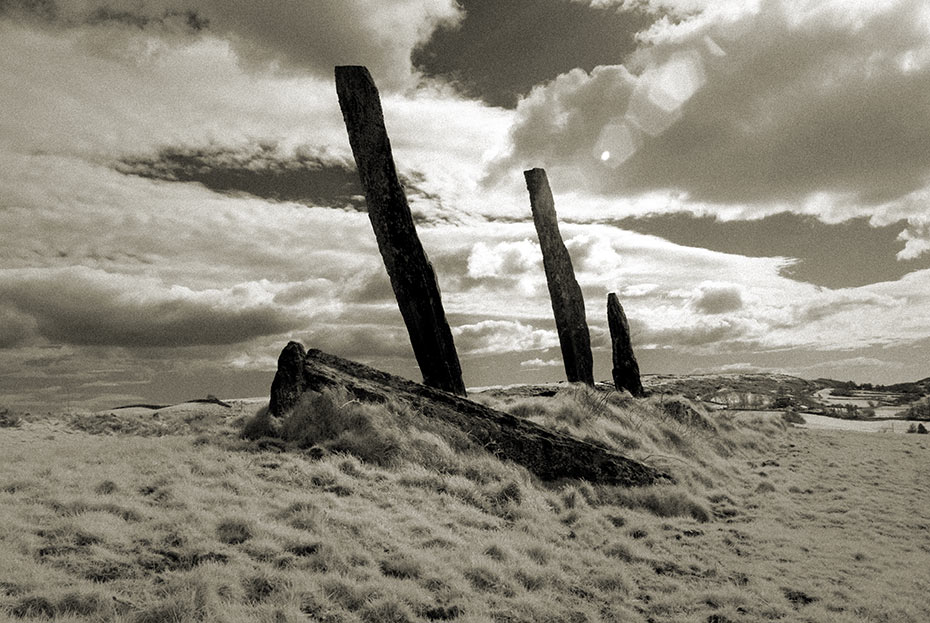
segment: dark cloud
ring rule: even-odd
[[[529,92],[532,87],[577,67],[590,70],[599,65],[618,64],[635,49],[634,35],[652,22],[655,18],[642,11],[592,7],[564,0],[465,0],[461,2],[466,17],[454,27],[439,28],[428,42],[414,52],[413,63],[425,73],[456,83],[463,92],[495,106],[514,107],[519,97]]]
[[[930,69],[924,0],[904,0],[887,4],[828,5],[819,11],[781,0],[764,0],[757,11],[746,10],[737,16],[710,12],[676,27],[665,24],[653,30],[645,47],[623,66],[601,67],[589,74],[577,69],[536,90],[518,107],[518,121],[512,133],[513,154],[504,161],[509,168],[524,165],[571,168],[585,189],[606,194],[666,191],[681,193],[687,200],[723,204],[754,204],[798,202],[823,192],[842,198],[822,209],[838,210],[834,216],[862,214],[861,205],[881,205],[924,187],[930,172],[930,86]]]
[[[246,65],[331,77],[334,65],[357,64],[369,66],[379,86],[394,89],[411,85],[414,78],[410,58],[413,49],[427,40],[434,29],[443,24],[454,24],[461,15],[454,0],[394,0],[389,3],[378,0],[344,0],[337,2],[295,2],[279,0],[258,3],[246,2],[231,3],[225,0],[88,0],[81,2],[46,0],[4,0],[0,5],[0,15],[37,18],[62,26],[119,26],[139,30],[174,22],[194,31],[206,30],[229,41],[242,63]]]
[[[81,11],[75,12],[69,9],[68,5],[52,0],[4,0],[0,5],[0,16],[34,20],[40,22],[70,26],[87,25],[91,26],[108,25],[126,26],[140,30],[157,28],[169,31],[187,30],[193,32],[199,32],[208,28],[210,22],[196,10],[188,9],[159,9],[147,12],[139,10],[139,5],[125,8],[114,8],[108,5],[82,7]]]
[[[197,182],[216,192],[234,195],[246,194],[274,201],[290,201],[310,206],[343,208],[358,211],[367,211],[367,205],[355,164],[307,149],[298,149],[293,153],[284,153],[272,142],[233,148],[213,146],[198,148],[171,147],[162,149],[155,155],[123,159],[115,166],[119,172],[154,179],[181,182]],[[426,190],[426,177],[421,171],[409,171],[397,174],[409,201],[414,220],[417,224],[455,221],[454,217],[445,209],[439,196]]]
[[[153,25],[172,28],[175,24],[179,24],[193,32],[198,32],[206,29],[209,25],[209,20],[202,16],[197,11],[191,10],[182,11],[176,10],[166,10],[159,16],[154,17],[128,11],[114,10],[108,7],[101,7],[92,11],[86,19],[86,23],[90,25],[107,24],[112,23],[131,26],[140,29],[149,28]]]
[[[659,236],[677,244],[751,257],[789,257],[799,261],[781,270],[782,274],[793,279],[830,288],[855,287],[883,281],[895,281],[911,271],[930,267],[930,257],[923,256],[914,260],[900,260],[895,257],[905,246],[899,236],[907,226],[905,221],[883,226],[871,226],[867,217],[855,218],[841,223],[827,224],[812,216],[783,213],[752,221],[721,221],[709,216],[698,217],[688,214],[677,213],[609,221],[612,225],[641,233]]]
[[[0,5],[0,16],[20,18],[32,18],[47,21],[53,21],[59,17],[59,12],[57,4],[54,0],[4,0]]]
[[[151,293],[144,290],[152,284],[139,283],[139,291],[132,290],[134,279],[85,269],[72,269],[41,271],[12,271],[0,277],[0,297],[19,314],[34,320],[36,333],[53,342],[65,344],[127,347],[131,348],[234,344],[244,342],[258,336],[285,332],[301,325],[301,319],[291,312],[264,305],[244,304],[234,300],[212,300],[192,292],[179,293],[169,290]]]
[[[810,323],[817,322],[847,312],[854,312],[861,315],[872,313],[880,313],[879,310],[897,306],[899,301],[880,296],[863,293],[864,294],[835,295],[827,297],[822,301],[800,306],[795,321],[786,325],[789,327],[804,326]]]
[[[359,210],[366,210],[363,193],[354,164],[298,150],[295,154],[282,154],[274,144],[261,144],[235,149],[219,147],[189,148],[165,148],[153,156],[122,160],[116,167],[123,173],[170,181],[197,182],[216,192],[227,193],[245,193],[271,200],[297,202],[312,206],[343,207]]]
[[[740,289],[732,286],[721,286],[719,287],[708,287],[702,288],[700,294],[692,300],[692,305],[695,310],[702,314],[709,315],[713,315],[736,311],[742,309],[744,304]]]

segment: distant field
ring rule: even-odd
[[[244,442],[237,433],[258,405],[232,401],[232,409],[207,404],[96,414],[30,416],[0,429],[0,616],[10,620],[163,622],[172,621],[298,621],[621,622],[888,621],[921,623],[930,620],[930,436],[865,434],[790,428],[775,414],[734,416],[722,411],[683,422],[663,411],[661,401],[603,397],[583,388],[564,387],[553,397],[482,395],[478,399],[541,423],[601,443],[672,473],[680,484],[630,490],[575,482],[542,484],[521,468],[478,452],[459,450],[439,433],[416,429],[402,407],[374,408],[333,400],[329,418],[347,416],[360,429],[353,435],[332,423],[314,448],[280,450],[268,441]]]

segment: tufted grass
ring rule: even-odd
[[[926,539],[930,516],[928,443],[925,436],[822,432],[787,428],[779,416],[737,417],[667,406],[668,399],[637,400],[569,386],[551,398],[479,397],[496,407],[604,445],[673,473],[679,484],[633,489],[595,486],[582,482],[541,483],[519,466],[490,457],[453,430],[428,422],[399,404],[378,407],[354,403],[337,393],[312,395],[284,426],[285,442],[260,435],[245,441],[238,434],[259,420],[243,409],[162,415],[156,424],[136,413],[109,417],[26,418],[0,433],[0,619],[139,622],[190,621],[418,621],[498,622],[505,621],[925,621],[930,615],[926,594],[930,554]]]

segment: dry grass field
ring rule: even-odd
[[[230,410],[211,403],[169,408],[4,418],[0,437],[0,620],[161,622],[216,621],[414,622],[752,622],[756,621],[923,622],[930,620],[930,438],[922,436],[795,429],[776,416],[736,416],[669,407],[664,399],[636,400],[569,386],[550,398],[478,395],[478,400],[605,445],[674,474],[678,483],[633,490],[577,482],[539,483],[524,469],[464,446],[451,430],[427,426],[401,404],[373,407],[324,393],[300,405],[288,425],[313,432],[291,440],[241,440],[239,433],[260,405],[236,402]]]

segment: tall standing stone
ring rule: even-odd
[[[612,374],[616,390],[627,389],[634,397],[641,397],[645,394],[641,381],[639,367],[632,348],[629,326],[625,313],[615,293],[609,293],[607,301],[607,314],[612,346],[612,359],[613,365]]]
[[[530,197],[532,213],[542,252],[545,272],[567,377],[569,382],[583,382],[593,386],[593,360],[582,292],[575,277],[571,259],[560,234],[552,193],[544,169],[536,168],[524,172],[526,182]]]
[[[388,136],[385,127],[379,93],[367,69],[361,66],[340,66],[335,68],[336,88],[350,143],[368,205],[368,213],[415,355],[426,385],[460,395],[466,394],[452,334],[444,313],[439,287],[433,269],[419,240],[403,188],[398,179]]]

